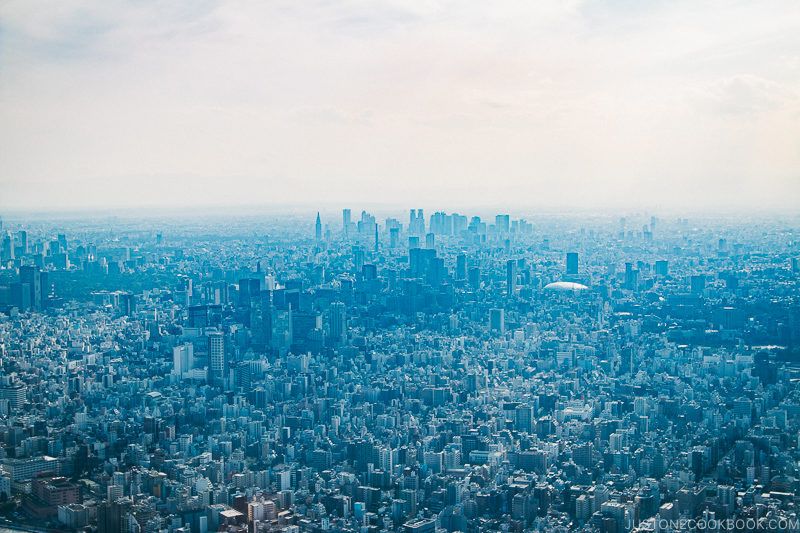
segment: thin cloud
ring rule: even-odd
[[[90,0],[58,3],[45,11],[24,0],[0,5],[0,186],[0,206],[177,204],[281,202],[303,197],[307,202],[358,199],[412,203],[421,197],[443,204],[502,203],[512,198],[538,205],[567,202],[584,207],[635,204],[734,206],[758,197],[763,204],[792,208],[800,202],[800,154],[791,140],[799,138],[800,50],[800,15],[793,2],[740,2],[725,7],[713,2],[576,1],[471,3],[443,1],[190,2],[128,2]],[[98,184],[75,190],[74,183]],[[719,190],[734,181],[736,190]]]

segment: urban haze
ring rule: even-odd
[[[0,3],[0,531],[95,533],[557,533],[800,532],[800,8],[795,2],[590,0],[481,2],[375,0],[237,1],[8,0]]]

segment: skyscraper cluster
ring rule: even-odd
[[[405,214],[342,211],[304,216],[229,218],[222,224],[202,218],[93,221],[4,220],[0,245],[0,528],[65,531],[202,533],[325,532],[595,531],[600,532],[797,530],[800,477],[800,275],[797,219],[673,219],[641,214],[584,217],[463,214],[414,208]]]

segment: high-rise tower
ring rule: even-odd
[[[347,208],[342,210],[343,230],[343,234],[346,238],[348,235],[349,229],[351,222],[351,209]]]
[[[216,332],[208,335],[208,364],[209,382],[213,385],[223,385],[225,372],[225,357],[224,334]]]
[[[566,275],[578,275],[579,269],[579,257],[577,252],[570,252],[566,254]]]
[[[507,260],[506,269],[506,293],[509,297],[515,295],[517,276],[517,264],[516,260]]]
[[[330,306],[329,311],[330,337],[332,342],[337,345],[343,343],[346,337],[346,308],[344,303],[340,302],[333,302]]]

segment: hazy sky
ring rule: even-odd
[[[522,206],[785,207],[800,207],[800,4],[797,0],[700,2],[696,0],[534,1],[218,1],[0,0],[0,208],[58,208],[230,204],[347,204],[357,208],[361,202],[449,207],[486,204]]]

